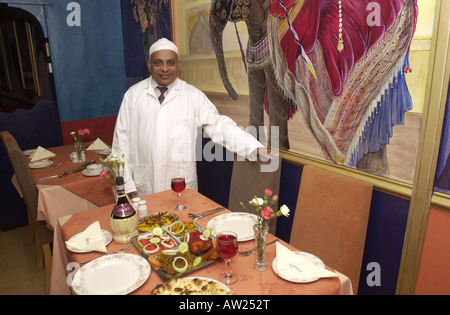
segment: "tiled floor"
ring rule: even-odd
[[[35,248],[34,244],[30,244],[29,239],[28,227],[24,227],[4,232],[0,231],[0,295],[41,295],[45,294],[45,270],[37,271],[35,260]]]

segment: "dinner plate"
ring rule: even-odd
[[[151,268],[149,262],[140,255],[121,253],[101,256],[85,265],[75,274],[73,281],[73,289],[76,294],[81,295],[123,295],[134,291],[147,281],[151,272]]]
[[[317,266],[325,269],[325,265],[321,259],[314,255],[306,252],[298,251],[294,251],[294,253],[300,256],[304,259],[313,264]],[[276,274],[282,278],[288,281],[298,283],[307,283],[316,281],[320,278],[300,279],[284,277],[278,273],[277,264],[277,258],[275,257],[272,262],[272,268],[275,273]]]
[[[29,168],[34,169],[44,168],[49,166],[53,164],[54,162],[50,160],[40,160],[42,161],[38,161],[32,162],[28,164]]]
[[[226,213],[215,217],[209,221],[207,225],[207,229],[211,230],[212,235],[216,237],[218,233],[225,231],[230,231],[235,232],[238,236],[238,241],[245,241],[254,239],[254,234],[253,227],[257,219],[256,215],[244,212],[234,212],[230,213]]]
[[[112,239],[113,239],[112,235],[109,231],[105,230],[102,230],[102,234],[105,242],[105,246],[106,246],[111,243]],[[82,250],[74,248],[69,245],[66,244],[67,249],[73,252],[78,253],[86,253],[91,251],[89,250]],[[71,238],[71,239],[77,236],[79,234],[75,235]]]

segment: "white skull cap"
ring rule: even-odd
[[[178,49],[176,45],[171,41],[165,38],[161,38],[151,45],[153,46],[150,47],[149,54],[150,58],[152,54],[157,51],[164,50],[171,50],[175,52],[178,56]]]

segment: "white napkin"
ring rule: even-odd
[[[106,150],[110,148],[99,138],[98,138],[85,150]]]
[[[55,156],[55,154],[44,148],[40,146],[38,146],[38,147],[35,151],[30,157],[31,158],[31,162],[35,162],[36,161],[50,158]]]
[[[285,279],[300,280],[305,280],[317,278],[328,277],[338,277],[338,274],[325,269],[315,265],[308,260],[297,254],[293,252],[278,242],[276,244],[277,270],[279,275]]]
[[[66,242],[66,245],[78,251],[82,251],[86,252],[91,251],[97,251],[107,253],[105,242],[99,222],[100,221],[96,221],[89,226],[86,230],[74,236]]]

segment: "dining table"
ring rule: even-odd
[[[274,272],[272,264],[276,254],[276,245],[268,245],[266,249],[266,259],[269,266],[266,271],[258,271],[254,269],[256,258],[256,251],[247,256],[238,253],[231,260],[231,268],[238,276],[238,281],[228,287],[234,295],[349,295],[353,294],[351,282],[349,278],[325,264],[326,269],[336,272],[337,277],[321,278],[314,281],[302,283],[284,280]],[[55,239],[53,253],[53,262],[54,266],[51,281],[51,294],[75,294],[72,286],[74,277],[81,268],[86,268],[92,263],[83,264],[87,262],[101,260],[105,253],[96,251],[82,253],[68,250],[65,242],[84,230],[97,220],[102,230],[112,232],[110,224],[110,216],[115,203],[96,208],[86,211],[74,213],[58,218],[55,230]],[[180,211],[176,211],[172,208],[178,203],[177,194],[170,190],[164,191],[141,197],[147,204],[149,214],[164,212],[176,213],[179,220],[186,220],[190,218],[189,214],[196,214],[221,206],[217,203],[195,190],[188,188],[182,192],[180,199],[187,209]],[[220,259],[188,274],[189,277],[199,277],[218,280],[226,267],[226,262]],[[132,295],[146,295],[151,294],[154,288],[164,282],[163,278],[152,268],[149,276],[140,286],[131,292],[126,292]],[[231,212],[224,207],[223,210],[199,219],[195,221],[200,227],[207,228],[209,222],[217,217]],[[248,239],[238,242],[239,252],[245,251],[255,247],[255,239]],[[113,240],[105,247],[108,253],[116,251],[124,247],[124,244],[119,244]],[[270,233],[266,242],[270,242],[276,240],[291,250],[299,250]],[[124,254],[143,256],[137,247],[133,245]]]
[[[31,168],[31,173],[35,181],[38,192],[38,198],[37,221],[46,221],[50,228],[54,229],[58,218],[70,214],[95,208],[109,204],[115,201],[112,182],[104,178],[100,178],[98,174],[90,174],[85,171],[70,172],[84,164],[73,162],[70,158],[71,153],[75,151],[73,143],[68,145],[45,148],[56,155],[51,158],[52,165],[38,168]],[[84,150],[86,161],[93,161],[99,165],[100,159],[106,157],[95,150]],[[42,180],[44,178],[62,174],[69,170],[69,174],[63,177],[59,177]],[[90,142],[87,142],[82,144],[85,149],[89,147]]]

